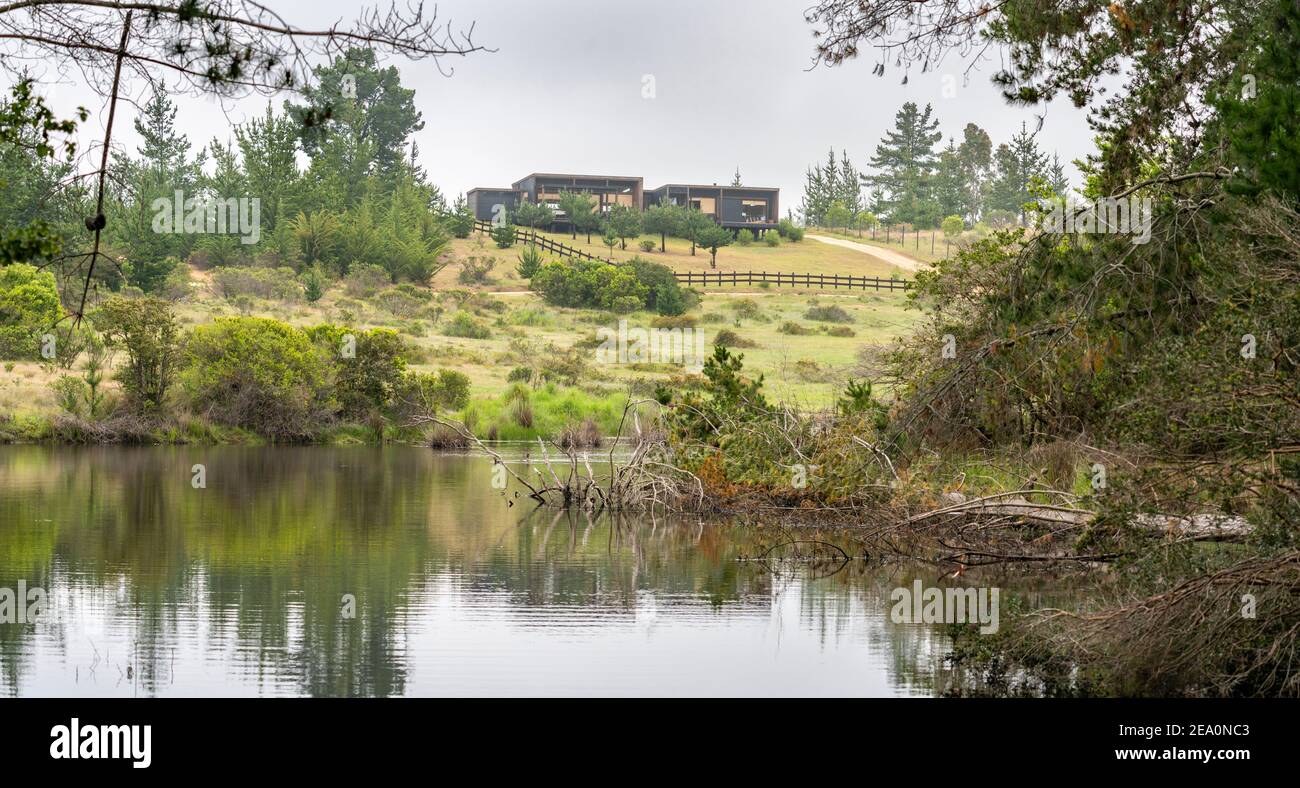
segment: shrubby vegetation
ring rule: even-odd
[[[331,369],[326,352],[303,331],[271,319],[246,317],[217,319],[214,323],[196,327],[184,342],[185,366],[181,382],[195,411],[221,425],[244,428],[277,440],[304,440],[319,432],[329,419],[335,408],[331,383]]]
[[[304,298],[304,286],[298,279],[291,268],[261,268],[229,267],[219,269],[213,273],[213,282],[218,292],[226,298],[231,300],[244,295],[267,299],[294,301]]]
[[[53,331],[63,314],[55,279],[52,273],[27,264],[15,264],[0,267],[0,359],[30,359],[39,357],[42,335]]]
[[[624,313],[642,309],[649,309],[665,315],[676,315],[685,312],[697,299],[691,292],[680,287],[670,268],[639,257],[624,264],[579,260],[549,263],[539,268],[532,280],[532,287],[553,305],[576,308],[595,308]]]

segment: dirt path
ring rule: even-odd
[[[894,251],[867,244],[822,236],[807,234],[807,238],[828,244],[852,249],[872,256],[886,263],[906,271],[915,272],[928,264]]]

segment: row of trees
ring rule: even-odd
[[[716,267],[717,249],[730,245],[736,238],[735,232],[720,225],[711,217],[696,208],[666,203],[655,204],[642,211],[632,206],[613,205],[603,212],[599,211],[596,200],[591,194],[564,191],[559,194],[558,206],[574,240],[580,232],[586,234],[589,244],[593,233],[598,232],[611,251],[616,245],[625,250],[628,241],[644,234],[659,235],[660,252],[666,251],[666,237],[671,236],[690,241],[692,256],[700,247],[711,252],[711,267]],[[557,214],[548,204],[523,202],[509,215],[510,223],[535,229],[546,229],[556,222]],[[783,223],[780,233],[797,241],[803,236],[789,233],[790,223]],[[499,241],[514,237],[511,231],[503,230]],[[466,210],[458,198],[456,212]]]
[[[393,278],[425,283],[438,269],[452,231],[444,199],[416,162],[417,149],[409,137],[424,126],[410,89],[402,88],[396,68],[379,68],[372,50],[353,49],[315,70],[315,82],[302,90],[300,103],[285,102],[280,112],[268,105],[264,114],[234,128],[232,140],[214,139],[198,149],[176,127],[177,108],[164,92],[154,93],[133,123],[140,142],[133,154],[118,154],[111,160],[107,185],[104,237],[113,265],[96,267],[95,278],[112,290],[126,283],[149,293],[159,291],[171,271],[184,260],[209,265],[250,263],[320,269],[327,274],[344,275],[354,263],[381,265]],[[0,214],[4,226],[25,226],[39,218],[48,224],[69,261],[87,244],[85,217],[95,215],[93,194],[84,181],[69,179],[69,166],[27,144],[3,146],[6,198]],[[256,225],[215,231],[202,223],[174,225],[170,217],[191,217],[210,201],[245,200],[242,216]],[[5,100],[7,115],[26,110],[18,93]],[[24,142],[39,138],[39,128],[25,130]]]
[[[805,223],[814,226],[853,226],[865,217],[922,227],[938,227],[945,217],[956,216],[969,223],[985,220],[995,223],[1025,222],[1024,204],[1045,190],[1063,197],[1069,186],[1061,160],[1042,151],[1026,126],[994,150],[990,135],[973,122],[965,125],[960,144],[952,137],[943,149],[936,148],[943,136],[929,104],[923,109],[909,101],[896,113],[895,127],[885,134],[870,161],[870,173],[859,173],[844,150],[838,160],[832,147],[825,162],[807,169],[801,213]]]

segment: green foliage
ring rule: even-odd
[[[669,203],[659,203],[646,209],[643,215],[643,223],[644,231],[651,234],[657,234],[661,236],[661,251],[666,251],[666,235],[680,235],[685,220],[684,213],[680,207]],[[642,247],[645,251],[653,250],[653,243],[648,249],[643,240]]]
[[[299,249],[303,262],[308,265],[317,265],[332,259],[333,252],[339,240],[340,225],[338,219],[327,211],[322,210],[309,214],[301,212],[291,221],[290,226],[299,245]],[[346,267],[340,269],[340,273],[346,273]]]
[[[641,234],[643,225],[641,211],[637,208],[619,204],[614,204],[610,209],[605,219],[607,235],[612,234],[620,240],[621,248],[626,249],[626,243],[628,239],[637,237]]]
[[[769,230],[764,233],[763,238],[764,243],[769,247],[776,247],[780,245],[781,241],[780,233]]]
[[[539,248],[534,244],[528,244],[519,255],[519,262],[516,268],[518,275],[524,279],[531,279],[536,273],[545,261],[544,256]]]
[[[517,205],[510,219],[516,224],[534,229],[547,227],[554,222],[554,211],[547,205],[543,203],[535,203],[524,201]]]
[[[837,200],[832,202],[826,211],[823,220],[826,226],[832,228],[846,229],[853,220],[853,214],[839,201]]]
[[[100,419],[106,409],[106,395],[101,388],[109,361],[107,348],[102,340],[90,333],[84,352],[85,358],[81,376],[61,375],[51,386],[60,409],[74,417],[86,417],[92,420]]]
[[[490,233],[492,240],[496,243],[497,247],[503,249],[511,247],[515,243],[516,235],[515,228],[509,224],[503,224],[493,228]]]
[[[837,408],[841,414],[847,415],[860,414],[868,414],[872,424],[877,431],[882,430],[886,427],[888,416],[888,407],[875,398],[872,391],[872,385],[870,381],[858,382],[850,379],[847,384],[843,395],[837,402]]]
[[[654,251],[656,244],[652,239],[644,239],[639,242],[639,246],[642,251],[648,253]]]
[[[951,215],[943,219],[941,227],[943,234],[950,239],[958,236],[964,231],[964,223],[961,217],[956,215]]]
[[[505,440],[535,440],[539,437],[557,439],[566,427],[589,418],[595,422],[602,434],[610,435],[617,431],[627,397],[620,393],[597,395],[547,382],[535,390],[519,383],[500,397],[472,400],[466,408],[463,421],[473,425],[474,433],[482,438]]]
[[[736,233],[735,240],[736,244],[743,247],[751,246],[754,243],[755,239],[754,233],[748,229],[741,229]]]
[[[491,284],[492,280],[490,275],[497,262],[496,257],[471,255],[461,262],[461,269],[458,273],[457,282],[463,285],[484,285]]]
[[[335,387],[334,392],[339,414],[344,420],[361,421],[386,411],[392,403],[396,388],[406,369],[406,347],[396,331],[378,328],[364,331],[328,324],[307,329],[307,336],[320,347],[324,357],[330,359],[334,374]]]
[[[115,295],[105,300],[92,316],[93,324],[101,333],[108,346],[125,352],[128,360],[117,372],[116,379],[121,383],[129,405],[138,411],[155,412],[165,409],[180,365],[179,330],[170,303],[158,297],[129,298]]]
[[[829,220],[827,214],[832,205],[838,203],[851,217],[861,209],[861,179],[858,172],[849,159],[846,149],[837,162],[833,147],[828,153],[826,165],[815,165],[807,169],[803,200],[800,210],[804,223],[810,226],[843,226]]]
[[[895,114],[895,128],[888,131],[876,148],[870,164],[878,172],[866,181],[882,195],[881,204],[893,221],[929,226],[936,222],[939,209],[933,198],[931,177],[938,163],[934,147],[942,138],[938,119],[933,117],[931,106],[927,104],[923,111],[910,100]],[[845,226],[831,221],[831,226]]]
[[[803,228],[795,226],[789,229],[786,235],[793,242],[800,242],[803,240],[805,232]]]
[[[635,266],[618,266],[598,261],[575,260],[566,263],[554,262],[542,266],[532,279],[531,286],[550,304],[573,308],[585,307],[612,310],[617,303],[623,309],[629,301],[619,299],[634,298],[640,306],[644,304],[651,290],[639,279]],[[645,266],[654,265],[642,261]]]
[[[491,330],[479,320],[475,319],[471,313],[464,311],[457,311],[443,328],[442,333],[447,336],[474,339],[488,339],[491,335]]]
[[[809,308],[804,315],[805,319],[821,322],[844,323],[853,323],[853,318],[848,312],[838,305],[816,305]]]
[[[223,318],[195,328],[185,343],[185,368],[180,379],[194,410],[219,424],[247,429],[274,440],[300,440],[312,437],[325,427],[334,408],[330,375],[331,365],[324,351],[303,331],[269,318]]]
[[[354,47],[336,57],[331,63],[315,67],[313,77],[301,87],[302,104],[285,103],[285,110],[299,132],[303,149],[314,159],[329,155],[331,144],[345,146],[356,159],[351,169],[358,174],[374,173],[381,179],[396,179],[409,165],[406,159],[410,136],[425,127],[414,100],[414,90],[403,87],[396,66],[379,67],[377,54],[370,48]],[[352,90],[342,89],[346,79]]]
[[[700,230],[693,240],[704,248],[709,250],[711,254],[710,266],[716,269],[717,253],[720,248],[730,245],[733,241],[733,237],[730,231],[714,223],[710,222],[709,226]]]
[[[0,268],[0,359],[33,359],[39,357],[42,335],[53,330],[63,313],[54,276],[50,271],[42,271],[29,264],[17,263]]]
[[[343,281],[344,289],[347,294],[354,298],[368,298],[373,296],[379,291],[392,283],[391,275],[384,268],[373,265],[358,265],[351,269]]]
[[[462,239],[468,238],[473,231],[475,223],[475,218],[469,207],[465,195],[459,195],[454,203],[452,211],[448,217],[448,228],[454,237]]]
[[[576,238],[576,234],[581,231],[589,233],[599,225],[599,218],[594,211],[596,207],[594,198],[590,195],[574,192],[562,191],[559,197],[560,210],[564,213],[570,225],[572,237]]]
[[[743,354],[733,354],[723,345],[715,345],[713,355],[705,361],[702,372],[707,382],[700,394],[687,393],[669,418],[675,439],[685,447],[693,445],[717,446],[718,426],[728,419],[747,420],[761,416],[769,409],[762,390],[763,377],[752,379],[743,375]]]
[[[303,292],[306,299],[309,303],[316,303],[323,297],[324,291],[323,281],[319,274],[314,270],[307,273],[303,281]]]
[[[398,380],[393,398],[393,418],[401,424],[407,424],[419,417],[431,416],[463,409],[469,404],[470,379],[465,374],[458,371],[443,369],[434,374],[408,371]]]
[[[711,232],[717,225],[710,216],[695,208],[685,208],[680,215],[680,222],[677,230],[681,236],[692,242],[692,255],[695,254],[696,245],[704,245],[701,240],[705,233]]]
[[[743,337],[734,331],[727,329],[721,329],[717,333],[713,341],[714,345],[719,347],[734,348],[751,348],[756,346],[754,342]]]
[[[287,301],[296,301],[302,298],[304,289],[291,268],[254,268],[232,267],[219,269],[214,272],[212,278],[216,291],[225,298],[232,301],[241,296]]]
[[[681,315],[699,301],[692,292],[684,289],[680,286],[674,273],[668,266],[650,261],[638,256],[626,263],[632,268],[638,281],[646,287],[645,308],[653,310],[661,315]]]
[[[1300,6],[1290,0],[1272,0],[1266,15],[1273,33],[1237,67],[1244,76],[1220,89],[1216,98],[1222,137],[1230,147],[1232,161],[1240,172],[1234,186],[1237,191],[1248,193],[1268,190],[1293,202],[1300,202],[1300,125],[1295,121],[1300,115],[1300,25]]]

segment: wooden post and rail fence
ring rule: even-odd
[[[771,285],[808,289],[847,289],[903,291],[911,286],[909,280],[841,274],[828,274],[740,271],[673,272],[678,282],[687,286],[713,287]],[[516,243],[535,245],[544,251],[566,257],[606,262],[603,258],[540,235],[533,229],[514,227]],[[489,235],[493,228],[489,221],[475,220],[475,229]]]

